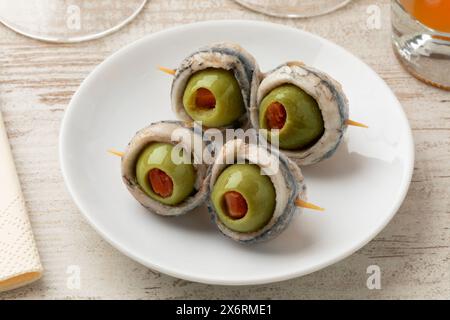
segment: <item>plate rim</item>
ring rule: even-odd
[[[180,25],[152,33],[134,41],[117,50],[108,56],[99,64],[95,67],[81,83],[72,97],[65,111],[61,122],[58,146],[59,146],[59,163],[65,185],[73,201],[82,215],[97,233],[112,246],[131,259],[149,268],[173,277],[199,283],[217,285],[257,285],[278,282],[296,278],[312,273],[334,264],[348,257],[363,247],[379,234],[389,223],[402,205],[409,189],[413,173],[415,157],[415,149],[412,132],[407,116],[400,102],[395,94],[383,79],[365,62],[349,51],[335,43],[322,37],[304,30],[293,27],[265,21],[245,20],[212,20]],[[338,254],[333,258],[305,269],[280,275],[260,277],[256,279],[236,280],[208,276],[204,277],[174,270],[146,260],[142,258],[131,249],[117,241],[104,230],[98,226],[78,197],[68,175],[67,161],[65,159],[65,136],[69,134],[67,127],[76,103],[80,96],[82,89],[100,70],[117,56],[123,55],[143,43],[150,40],[183,30],[200,27],[224,26],[237,24],[261,27],[275,28],[282,31],[296,32],[314,38],[331,46],[336,50],[343,51],[354,59],[358,60],[373,76],[379,79],[382,85],[390,92],[397,103],[399,114],[406,124],[408,156],[404,158],[407,165],[405,169],[406,173],[399,187],[399,196],[390,209],[386,218],[361,241]]]

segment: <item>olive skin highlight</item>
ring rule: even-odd
[[[276,88],[264,97],[260,105],[259,124],[262,129],[268,129],[267,137],[270,141],[275,132],[270,132],[271,129],[279,129],[278,135],[279,143],[279,147],[283,149],[294,150],[305,149],[317,142],[324,133],[324,123],[320,109],[315,99],[298,87],[290,84],[286,84]],[[274,111],[278,114],[273,115]]]
[[[172,159],[172,152],[174,148],[173,144],[156,142],[149,145],[142,151],[138,158],[136,165],[136,176],[138,184],[147,195],[153,199],[167,205],[176,205],[180,203],[193,193],[196,176],[195,169],[192,164],[182,163],[177,165]],[[178,153],[175,157],[182,157]],[[154,190],[157,186],[159,190]]]
[[[233,231],[247,233],[256,231],[264,227],[269,222],[273,215],[275,208],[276,193],[272,182],[268,176],[261,174],[261,170],[259,166],[252,164],[235,164],[229,166],[221,173],[213,187],[211,195],[211,199],[219,220],[228,228]],[[247,210],[244,216],[238,219],[234,219],[227,210],[225,195],[230,192],[238,193],[244,198],[247,205]]]
[[[188,115],[195,121],[201,122],[208,127],[220,127],[232,125],[236,121],[245,114],[245,105],[239,85],[232,72],[227,70],[210,68],[198,72],[191,76],[184,91],[183,100],[184,107]]]

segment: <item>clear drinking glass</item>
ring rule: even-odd
[[[98,38],[111,33],[119,29],[132,20],[143,8],[147,0],[0,0],[0,22],[17,32],[32,38],[52,42],[78,42]]]
[[[392,37],[394,50],[399,60],[402,64],[412,75],[425,82],[444,89],[450,90],[450,0],[392,0]]]
[[[350,0],[234,0],[238,3],[252,10],[273,16],[289,18],[295,18],[310,17],[325,14],[333,11],[341,7],[350,2]]]

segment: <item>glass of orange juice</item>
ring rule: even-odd
[[[392,38],[395,52],[398,58],[404,67],[417,78],[428,83],[444,89],[450,90],[450,0],[392,0]]]

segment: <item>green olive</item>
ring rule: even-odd
[[[183,156],[182,152],[172,152],[175,148],[171,143],[152,143],[143,150],[138,159],[136,165],[136,175],[138,184],[147,195],[153,199],[167,205],[177,205],[188,197],[194,190],[194,186],[196,178],[195,170],[192,164],[188,163],[179,163],[184,158],[178,158]]]
[[[226,168],[219,176],[213,188],[211,196],[212,202],[219,219],[225,226],[234,231],[246,233],[257,231],[266,225],[273,215],[275,207],[275,190],[270,178],[266,175],[261,174],[260,167],[252,164],[235,164]],[[241,197],[243,201],[236,200],[234,202],[232,197],[231,209],[226,197],[228,193],[234,196]],[[236,218],[234,214],[231,214],[230,210],[236,213],[243,213]]]
[[[201,121],[206,127],[220,127],[230,125],[241,117],[245,112],[245,107],[239,84],[231,71],[210,68],[195,73],[189,80],[184,93],[183,100],[183,104],[186,111],[191,118],[196,121]]]
[[[280,149],[303,149],[312,145],[320,139],[324,132],[324,124],[321,112],[315,99],[298,87],[290,84],[286,84],[276,88],[269,93],[261,102],[260,107],[259,123],[261,128],[266,129],[279,129],[278,137]],[[269,140],[275,133],[273,132],[268,135]]]

